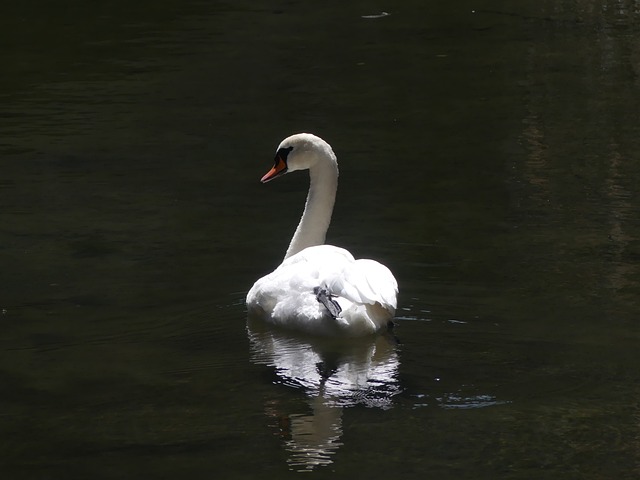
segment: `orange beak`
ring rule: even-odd
[[[280,156],[276,156],[275,163],[271,170],[264,175],[261,179],[261,183],[265,183],[273,179],[282,174],[286,173],[287,167],[286,163]]]

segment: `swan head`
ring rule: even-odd
[[[337,166],[336,157],[330,145],[325,141],[319,137],[308,133],[300,133],[288,137],[281,142],[277,149],[274,161],[274,165],[269,172],[261,178],[261,182],[265,183],[287,173],[299,170],[311,169],[320,162],[331,162]]]

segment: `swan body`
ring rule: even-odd
[[[264,183],[291,171],[308,169],[310,173],[310,187],[303,215],[291,241],[283,262],[271,273],[257,280],[247,295],[246,302],[250,314],[260,317],[273,324],[317,335],[360,336],[371,334],[387,326],[394,315],[397,303],[397,282],[388,268],[374,260],[364,259],[357,260],[345,249],[323,243],[330,223],[337,189],[338,169],[336,157],[328,143],[315,135],[303,133],[291,136],[282,141],[277,150],[274,167],[260,180]]]

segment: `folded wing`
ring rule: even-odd
[[[388,268],[376,261],[367,259],[361,259],[356,261],[345,264],[341,271],[327,279],[327,285],[332,294],[346,298],[354,303],[367,304],[378,303],[388,310],[395,310],[397,303],[397,282]]]

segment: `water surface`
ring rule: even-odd
[[[295,2],[213,4],[200,1],[97,5],[25,2],[5,8],[0,27],[10,41],[2,49],[5,68],[0,83],[0,203],[0,322],[0,468],[8,478],[212,478],[282,478],[303,471],[341,478],[634,478],[640,469],[638,365],[640,274],[639,167],[640,8],[637,2],[487,2],[444,5],[434,2],[309,6]],[[296,336],[247,323],[243,298],[252,282],[279,264],[303,207],[307,179],[301,174],[260,185],[279,140],[297,131],[314,131],[332,144],[340,162],[340,189],[328,241],[389,265],[400,283],[396,333],[347,344]]]

